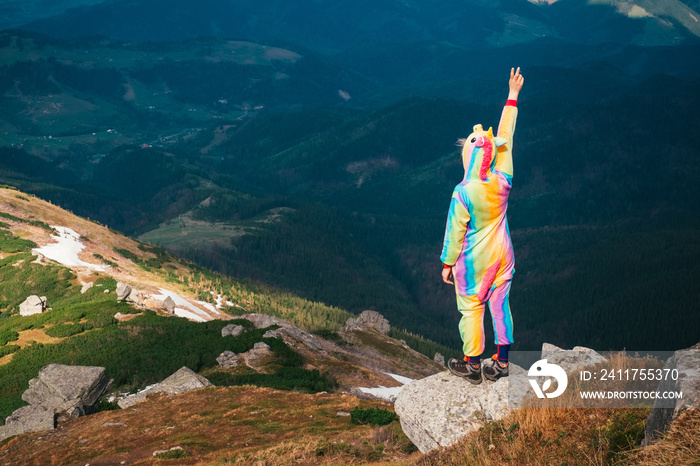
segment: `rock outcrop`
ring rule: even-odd
[[[293,325],[287,321],[273,316],[262,314],[246,314],[239,317],[249,321],[258,329],[269,327],[274,325],[283,326]]]
[[[608,361],[604,357],[595,351],[589,348],[577,346],[570,350],[565,350],[549,343],[543,343],[541,354],[541,359],[547,359],[548,363],[560,365],[565,372],[570,373],[576,371],[585,367]]]
[[[457,442],[470,432],[482,426],[485,421],[501,419],[509,413],[509,397],[519,396],[523,398],[530,388],[524,377],[513,378],[520,386],[508,387],[512,376],[525,375],[525,370],[511,363],[510,369],[511,376],[492,382],[485,380],[480,385],[474,385],[446,371],[405,385],[395,400],[395,411],[399,415],[402,428],[411,441],[424,453],[440,447],[447,447]]]
[[[376,311],[371,311],[367,310],[362,312],[358,317],[348,319],[343,327],[340,331],[342,332],[353,331],[361,331],[369,328],[374,329],[385,335],[389,333],[390,327],[389,321]]]
[[[272,355],[272,352],[269,346],[263,342],[255,343],[254,348],[247,351],[239,355],[246,365],[254,369],[259,369],[267,363],[268,363]]]
[[[206,378],[183,366],[182,368],[161,382],[150,387],[138,393],[119,400],[117,403],[122,408],[126,408],[140,402],[145,401],[148,397],[158,394],[172,395],[184,393],[189,391],[214,386]]]
[[[75,366],[59,364],[51,364],[41,369],[37,378],[29,380],[29,387],[22,396],[23,400],[31,404],[52,407],[76,400],[80,402],[82,407],[94,407],[112,382],[106,376],[105,367],[87,366]]]
[[[419,449],[425,453],[439,447],[446,447],[455,443],[472,431],[482,426],[485,421],[500,419],[507,415],[512,408],[521,408],[526,397],[535,395],[527,371],[511,362],[508,377],[492,382],[485,379],[478,385],[473,385],[447,371],[407,384],[400,392],[395,403],[395,410],[399,417],[404,432]],[[600,354],[588,348],[576,347],[572,350],[565,350],[545,342],[540,358],[547,359],[548,363],[558,365],[568,372],[606,361]]]
[[[22,316],[28,316],[42,313],[46,311],[47,298],[43,296],[31,295],[25,299],[25,301],[20,304],[19,309],[19,314]]]
[[[41,406],[35,406],[29,405],[18,409],[5,419],[5,426],[0,426],[0,441],[13,436],[25,433],[53,430],[56,424],[54,410]]]
[[[41,430],[54,429],[56,422],[76,418],[92,411],[111,384],[111,380],[106,377],[105,368],[92,366],[73,366],[58,364],[51,364],[41,369],[37,377],[29,381],[29,388],[22,394],[22,399],[30,404],[17,410],[8,417],[5,426],[0,427],[0,440],[13,435]]]
[[[269,327],[275,325],[281,327],[274,332],[279,336],[288,344],[293,344],[300,342],[317,351],[324,351],[323,346],[317,337],[285,320],[276,317],[260,314],[247,314],[240,317],[240,318],[248,320],[253,323],[257,329]]]
[[[176,304],[172,297],[168,296],[163,302],[162,306],[165,311],[174,316]]]
[[[237,337],[241,335],[244,331],[245,329],[242,325],[229,324],[222,329],[221,332],[222,337],[230,336]]]
[[[443,366],[445,366],[445,360],[444,355],[438,352],[436,352],[433,359],[434,359],[434,361]]]
[[[144,307],[146,299],[148,295],[140,290],[135,288],[131,288],[131,290],[126,297],[126,301],[134,304],[140,307]]]
[[[127,299],[132,291],[132,287],[122,282],[118,282],[117,285],[116,289],[117,299],[121,301]]]
[[[238,366],[241,360],[240,356],[229,350],[226,350],[217,357],[216,360],[220,367],[225,369]]]
[[[692,408],[700,408],[700,343],[688,349],[676,351],[664,366],[664,372],[668,369],[671,376],[673,371],[677,371],[678,378],[674,380],[673,376],[661,381],[657,390],[664,392],[672,391],[684,393],[681,399],[656,399],[646,423],[645,439],[641,445],[645,446],[660,436],[667,428],[684,410]]]

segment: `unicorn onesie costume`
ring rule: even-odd
[[[465,360],[473,365],[473,370],[477,370],[485,345],[483,322],[485,306],[488,301],[495,335],[495,342],[499,349],[499,359],[507,364],[507,351],[513,340],[513,323],[509,302],[509,294],[514,268],[514,254],[506,214],[513,172],[512,147],[518,109],[515,100],[508,100],[503,110],[496,137],[490,127],[487,132],[479,125],[474,126],[472,134],[463,142],[462,156],[465,173],[464,180],[455,187],[450,204],[441,259],[445,269],[451,268],[457,299],[458,308],[462,315],[459,326]],[[479,372],[478,381],[469,380],[478,384],[482,378]]]

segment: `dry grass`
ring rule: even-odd
[[[669,465],[682,466],[700,465],[700,408],[684,411],[671,426],[665,437],[643,449],[635,451],[629,456],[623,464],[653,466]]]
[[[19,336],[18,340],[10,342],[10,344],[19,346],[22,348],[33,343],[41,343],[46,344],[57,343],[63,340],[62,338],[55,338],[45,334],[44,330],[50,327],[48,324],[44,329],[30,329],[25,331],[19,332]],[[15,353],[12,353],[0,358],[0,366],[10,363]]]
[[[386,402],[364,401],[348,395],[322,393],[311,395],[251,387],[207,388],[175,397],[158,397],[124,410],[104,412],[67,422],[54,431],[22,435],[0,444],[0,463],[14,465],[101,464],[151,464],[153,452],[179,446],[185,450],[185,458],[168,460],[168,464],[188,465],[203,464],[360,464],[388,462],[406,464],[417,459],[420,454],[411,452],[410,445],[396,423],[387,427],[351,425],[349,416],[341,416],[339,412],[349,412],[356,407],[390,407]]]
[[[540,465],[546,464],[569,465],[580,464],[597,465],[612,464],[618,461],[620,452],[634,448],[641,437],[648,410],[580,409],[557,409],[525,408],[514,412],[503,420],[489,423],[477,432],[473,433],[453,447],[429,453],[415,464],[424,465]]]

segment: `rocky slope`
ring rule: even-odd
[[[154,379],[163,363],[175,365],[184,357],[186,366],[213,380],[216,385],[279,384],[291,377],[316,380],[304,388],[292,381],[296,391],[314,392],[335,386],[327,396],[332,404],[359,406],[361,399],[392,399],[404,383],[438,372],[442,366],[410,348],[405,342],[389,337],[390,324],[374,311],[357,316],[261,287],[256,289],[206,271],[152,247],[137,242],[92,221],[80,218],[38,198],[5,187],[0,191],[0,272],[7,283],[0,293],[2,345],[0,372],[9,372],[0,387],[0,403],[5,417],[22,404],[17,398],[39,371],[34,366],[54,363],[107,367],[106,376],[116,381],[111,389],[112,399],[142,388]],[[62,456],[36,449],[48,434],[52,448],[61,448],[63,436],[42,433],[14,436],[0,445],[4,462],[27,464],[60,464]],[[100,462],[99,456],[119,448],[104,439],[92,460]],[[312,405],[313,395],[274,392],[281,405],[286,405],[285,396],[299,396]],[[59,432],[81,421],[70,414],[59,418]],[[274,433],[286,432],[285,424],[272,421]],[[21,316],[19,308],[25,308],[37,301],[36,310]],[[324,417],[314,429],[324,433],[329,423]],[[256,442],[256,451],[270,448],[264,441]],[[7,384],[10,372],[20,384]],[[133,356],[123,353],[144,344]],[[201,449],[187,454],[201,459]],[[324,434],[315,440],[324,442],[331,438]],[[244,392],[253,388],[220,389]],[[186,415],[197,418],[200,414],[194,410]],[[372,406],[391,406],[385,401]],[[34,400],[34,405],[43,406],[42,400]]]

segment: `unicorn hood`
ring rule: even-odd
[[[463,163],[465,171],[465,180],[484,181],[488,179],[493,169],[496,158],[497,148],[507,143],[506,139],[498,137],[494,137],[492,127],[485,131],[480,123],[473,127],[473,133],[468,138],[459,141],[463,145],[462,152]]]

